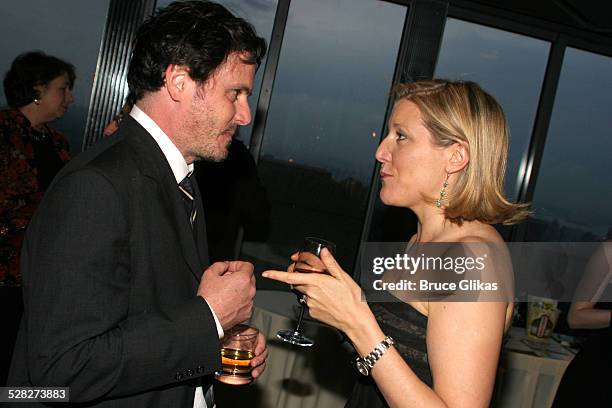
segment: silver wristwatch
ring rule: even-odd
[[[389,336],[387,337],[375,347],[373,351],[363,358],[358,357],[356,360],[356,367],[360,374],[367,376],[369,375],[374,365],[390,347],[394,344],[394,340]]]

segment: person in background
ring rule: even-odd
[[[612,302],[608,302],[612,297],[612,234],[608,233],[606,238],[591,256],[586,266],[585,272],[577,288],[574,301],[570,307],[567,320],[570,328],[577,329],[588,334],[586,340],[566,369],[560,383],[552,407],[557,408],[583,406],[611,406],[612,400],[609,388],[610,372],[612,365]]]
[[[290,284],[305,295],[311,316],[344,332],[354,346],[359,357],[357,367],[362,374],[346,407],[489,407],[492,394],[504,332],[510,325],[513,307],[511,294],[502,293],[496,301],[448,301],[452,294],[428,293],[407,300],[407,292],[398,291],[388,292],[388,302],[369,304],[362,299],[362,290],[338,264],[325,248],[320,255],[329,273],[295,273],[291,264],[289,272],[265,271],[263,276]],[[409,254],[420,257],[421,250],[447,246],[450,252],[442,252],[442,258],[452,254],[455,260],[475,251],[473,256],[483,249],[496,249],[497,255],[486,264],[487,272],[504,277],[511,266],[508,252],[501,237],[492,224],[513,224],[528,216],[526,205],[510,203],[502,194],[508,144],[507,124],[501,106],[475,83],[433,80],[402,84],[397,87],[395,105],[388,124],[389,131],[376,152],[382,184],[380,198],[384,204],[412,209],[418,219],[418,231],[409,241]]]
[[[194,174],[200,189],[206,198],[203,203],[206,220],[209,249],[209,254],[212,261],[228,259],[234,259],[238,256],[237,240],[242,231],[244,238],[250,240],[264,240],[270,228],[270,206],[265,189],[258,176],[256,164],[249,150],[241,140],[233,139],[230,145],[227,160],[220,162],[200,161],[196,163]]]
[[[38,51],[20,54],[12,63],[4,79],[4,90],[9,109],[0,112],[0,320],[3,326],[0,347],[0,387],[5,383],[15,338],[23,307],[21,292],[20,250],[26,228],[53,178],[70,158],[69,147],[65,137],[48,124],[62,117],[74,100],[72,93],[75,77],[74,65]]]
[[[109,136],[115,133],[119,128],[121,122],[125,116],[129,114],[134,104],[134,98],[133,94],[129,93],[126,99],[124,104],[119,111],[105,127],[103,130],[103,136]]]
[[[116,132],[74,158],[59,174],[31,222],[24,241],[23,271],[25,311],[14,353],[8,382],[9,386],[69,386],[70,403],[94,407],[213,407],[213,374],[221,369],[220,340],[226,330],[250,318],[256,288],[252,263],[237,261],[209,263],[201,193],[192,179],[193,163],[198,160],[222,161],[227,157],[229,144],[237,128],[252,121],[247,97],[252,91],[255,72],[265,53],[265,41],[257,35],[252,25],[212,1],[176,1],[156,11],[137,31],[127,77],[135,104]],[[260,334],[251,362],[253,378],[262,373],[267,355],[265,338]]]

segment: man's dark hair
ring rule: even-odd
[[[12,63],[10,69],[5,75],[3,83],[5,95],[9,106],[13,108],[19,108],[29,104],[40,97],[40,93],[35,87],[48,85],[51,81],[65,73],[68,75],[70,88],[72,89],[76,77],[75,70],[73,65],[58,58],[47,55],[40,51],[33,51],[18,55]]]
[[[172,64],[187,66],[191,79],[201,84],[205,82],[209,77],[226,59],[233,52],[244,53],[243,62],[251,64],[260,64],[266,50],[265,40],[257,36],[252,25],[240,18],[236,17],[221,5],[206,1],[177,1],[158,11],[144,23],[138,30],[127,77],[130,90],[136,101],[140,99],[148,92],[155,92],[163,86],[166,67]]]

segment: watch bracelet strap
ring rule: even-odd
[[[394,344],[394,340],[390,336],[386,336],[384,340],[377,344],[373,350],[367,355],[361,359],[361,360],[367,364],[370,369],[373,368],[374,365],[390,347]]]

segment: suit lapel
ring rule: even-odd
[[[174,185],[159,185],[163,192],[162,196],[166,207],[169,213],[174,217],[175,225],[177,228],[180,243],[183,254],[193,274],[198,281],[201,279],[202,269],[202,264],[190,224],[189,223],[189,218],[185,211],[183,199],[179,190],[176,186],[176,181],[173,176],[171,182],[174,182]]]
[[[183,255],[195,279],[199,282],[202,274],[202,266],[207,265],[200,260],[201,256],[195,243],[188,217],[185,212],[184,202],[171,169],[163,153],[153,138],[131,117],[127,116],[123,122],[120,131],[126,138],[135,153],[143,174],[151,178],[157,182],[163,204],[168,216],[172,219],[176,230]],[[199,219],[201,210],[203,225],[203,210],[198,209],[198,217]]]

